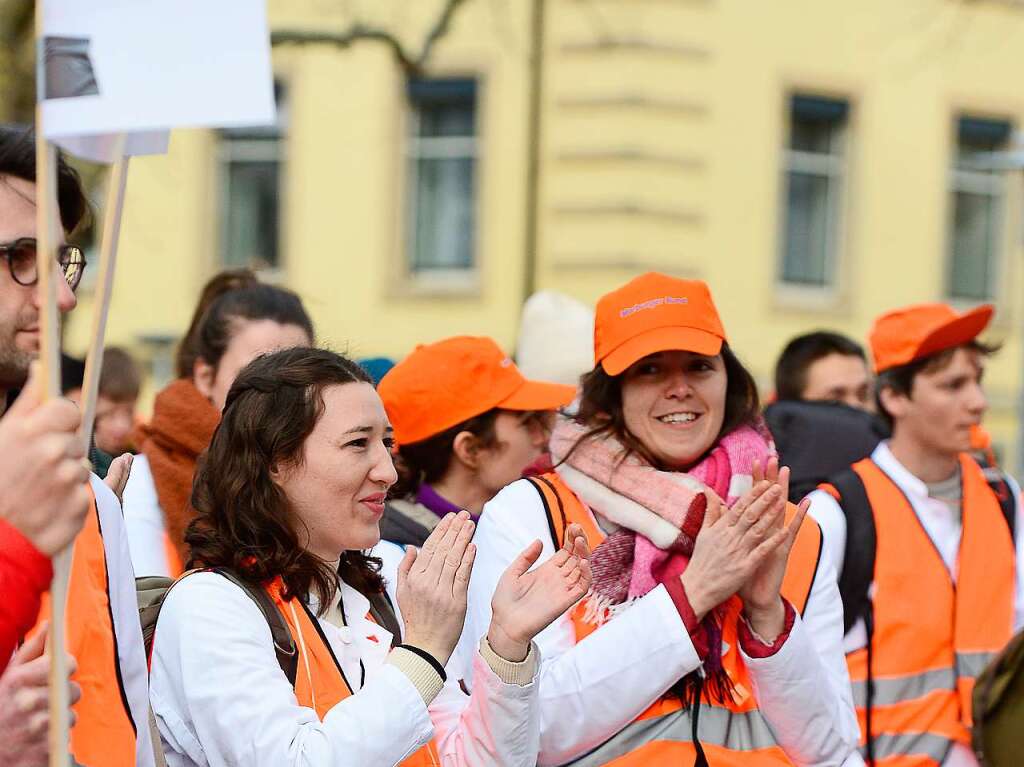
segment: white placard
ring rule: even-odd
[[[117,160],[118,134],[97,134],[86,136],[73,136],[51,139],[62,149],[75,155],[93,162],[111,163]],[[123,155],[132,156],[166,154],[169,143],[169,130],[143,131],[126,133],[123,145]]]
[[[276,120],[265,0],[45,0],[43,25],[47,75],[42,112],[45,136],[79,155],[110,161],[111,134],[126,133],[125,153],[131,155],[166,151],[167,129],[188,126],[224,127],[270,125]]]

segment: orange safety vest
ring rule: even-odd
[[[168,568],[169,576],[176,579],[180,577],[185,571],[183,563],[177,549],[171,540],[169,535],[164,528],[163,535],[163,546]]]
[[[299,600],[284,600],[281,594],[281,582],[278,578],[265,589],[280,611],[300,652],[305,651],[306,659],[300,659],[294,687],[296,697],[300,705],[314,709],[321,721],[336,704],[352,695],[353,691],[317,623],[315,618]],[[433,740],[400,763],[401,767],[439,767],[441,762]],[[308,671],[304,660],[308,660]]]
[[[725,652],[723,663],[735,688],[734,701],[711,700],[705,692],[701,700],[698,737],[710,764],[716,767],[746,767],[750,765],[792,765],[791,761],[777,743],[767,722],[758,710],[750,678],[739,651],[738,623],[742,609],[742,601],[735,596],[725,603],[722,627]],[[654,765],[693,764],[698,754],[692,740],[692,719],[676,696],[666,695],[653,703],[630,724],[576,763],[590,765],[606,764],[618,767],[650,767]],[[528,479],[541,494],[556,549],[562,546],[565,528],[573,521],[582,527],[591,549],[596,548],[605,538],[592,513],[555,472]],[[813,584],[821,549],[821,532],[817,524],[808,516],[800,529],[791,554],[782,589],[783,596],[801,613],[804,609]],[[586,609],[584,599],[571,613],[577,644],[598,627],[584,619]],[[792,518],[796,507],[787,509],[787,520]]]
[[[1015,578],[1015,550],[1002,511],[978,464],[967,454],[959,456],[963,489],[962,516],[963,522],[955,586],[945,564],[907,497],[893,480],[869,457],[852,466],[863,482],[872,511],[877,537],[872,605],[871,665],[872,691],[871,728],[875,763],[885,767],[933,767],[940,766],[956,741],[970,747],[971,699],[975,678],[1012,637]],[[860,724],[862,750],[866,749],[867,732],[868,651],[866,647],[846,655]],[[837,497],[836,489],[827,485],[822,488]]]
[[[136,733],[121,675],[110,598],[106,557],[95,496],[90,488],[93,499],[93,509],[74,543],[66,609],[66,643],[68,651],[77,659],[77,670],[72,678],[81,686],[82,697],[73,708],[78,720],[70,732],[71,752],[77,762],[90,767],[133,767],[136,763]],[[50,594],[44,596],[34,634],[43,620],[49,620],[51,613]]]

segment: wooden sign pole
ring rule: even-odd
[[[36,221],[38,289],[42,292],[40,326],[40,364],[44,387],[44,399],[60,397],[60,346],[59,315],[57,303],[58,279],[63,279],[56,268],[56,250],[60,237],[60,228],[56,183],[56,148],[45,139],[41,104],[46,92],[45,44],[41,32],[43,28],[43,0],[37,0],[35,11],[37,38],[36,160]],[[54,557],[53,566],[54,574],[50,591],[52,609],[47,646],[49,660],[50,767],[70,767],[69,744],[69,712],[68,667],[66,655],[65,609],[72,551],[70,546]]]
[[[111,168],[104,211],[100,250],[99,270],[90,345],[86,356],[82,395],[82,424],[80,433],[85,451],[90,448],[95,418],[100,372],[102,367],[104,340],[112,293],[129,160],[123,153],[124,139],[123,133],[118,142],[117,159]]]

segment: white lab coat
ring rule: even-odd
[[[539,678],[541,731],[539,766],[565,764],[601,744],[628,724],[679,679],[698,668],[701,662],[685,627],[665,588],[659,586],[577,645],[571,615],[563,615],[535,638],[543,656]],[[743,656],[749,669],[759,707],[778,741],[796,765],[850,765],[863,763],[853,754],[859,734],[842,646],[842,609],[833,566],[826,548],[822,555],[804,616],[796,620],[788,640],[775,655],[760,660]],[[544,544],[540,562],[555,553],[545,512],[537,491],[526,480],[510,484],[485,506],[474,539],[478,549],[470,586],[467,625],[455,659],[468,674],[474,638],[486,632],[490,619],[490,600],[499,577],[512,560],[536,538]]]
[[[165,550],[166,525],[163,512],[159,502],[151,468],[147,458],[143,453],[134,456],[128,481],[123,492],[124,523],[136,576],[171,576],[171,571]]]
[[[135,589],[135,578],[120,504],[116,496],[99,477],[94,474],[90,477],[91,488],[96,498],[106,563],[108,592],[116,642],[118,668],[129,711],[136,728],[136,764],[140,767],[153,767],[155,762],[148,720],[148,675]]]
[[[366,617],[370,604],[363,595],[343,583],[340,591],[346,626],[339,627],[321,617],[318,622],[349,683],[358,688],[353,695],[335,705],[321,722],[313,709],[299,705],[274,653],[269,625],[256,605],[240,588],[216,573],[197,573],[182,580],[170,591],[160,615],[155,636],[151,676],[151,701],[169,767],[199,766],[298,767],[331,766],[390,767],[410,755],[435,735],[443,765],[514,765],[530,767],[535,764],[539,725],[536,681],[524,686],[503,683],[477,653],[472,663],[476,694],[466,697],[452,676],[428,708],[408,676],[386,661],[392,635]]]

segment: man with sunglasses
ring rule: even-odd
[[[78,663],[72,692],[75,718],[71,747],[75,761],[94,767],[154,763],[147,719],[148,699],[147,674],[135,601],[134,580],[118,499],[112,489],[90,473],[77,432],[81,421],[77,408],[65,399],[42,402],[40,376],[28,372],[40,349],[40,320],[43,298],[36,267],[36,173],[34,136],[30,130],[0,125],[0,309],[0,409],[9,411],[0,421],[0,607],[0,669],[7,665],[0,678],[0,765],[47,764],[47,661],[39,634],[44,631],[49,608],[39,609],[40,597],[52,578],[50,558],[75,540],[67,613],[67,648]],[[88,206],[77,173],[60,157],[57,166],[57,192],[63,240],[56,253],[61,275],[56,302],[61,315],[73,309],[85,261],[81,250],[65,240],[88,217]],[[111,481],[123,485],[129,463],[123,459]],[[7,666],[16,640],[27,634],[28,640]]]

